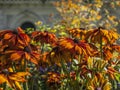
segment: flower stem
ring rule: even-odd
[[[3,90],[6,90],[6,83],[3,83]]]
[[[100,50],[101,60],[103,58],[103,54],[102,45],[102,36],[100,36]]]
[[[23,86],[24,90],[28,90],[28,83],[26,81],[24,84],[23,82]],[[24,61],[24,71],[26,72],[27,65],[27,61],[25,59]],[[25,80],[27,78],[25,75]]]

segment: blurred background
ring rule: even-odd
[[[0,0],[0,29],[14,29],[18,27],[18,26],[22,26],[24,28],[22,29],[29,27],[35,28],[35,22],[40,21],[42,21],[42,23],[52,25],[51,17],[52,18],[56,18],[58,17],[58,13],[56,9],[55,8],[52,3],[56,1],[60,1],[58,0]],[[54,17],[53,15],[54,12]]]
[[[56,22],[52,20],[56,20],[56,21],[60,18],[61,14],[60,13],[62,12],[57,11],[56,7],[53,4],[54,2],[59,1],[68,1],[66,0],[0,0],[0,29],[14,29],[20,26],[24,29],[27,28],[32,28],[36,29],[36,27],[35,23],[39,21],[40,21],[44,24],[46,24],[51,26]],[[97,21],[113,22],[114,20],[115,28],[116,26],[118,32],[120,32],[119,27],[120,29],[120,23],[119,25],[120,19],[120,4],[119,0],[116,1],[114,0],[99,0],[102,1],[103,1],[103,3],[102,7],[100,7],[101,10],[99,11],[99,5],[98,7],[96,6],[98,9],[94,9],[94,10],[98,10],[98,12],[103,15],[102,18],[98,16],[97,19],[100,19]],[[76,1],[80,1],[84,2],[83,5],[84,6],[85,3],[89,3],[91,4],[95,2],[95,0],[74,0]],[[82,8],[81,6],[80,9],[85,9],[85,7]],[[118,4],[116,8],[116,6],[115,4]],[[75,15],[79,15],[77,14],[73,15],[76,17]],[[107,21],[103,20],[105,19],[109,21]],[[102,27],[105,24],[101,22],[103,24]],[[92,16],[95,17],[96,19],[96,16]],[[85,11],[87,10],[82,10]],[[112,25],[114,24],[109,24]],[[99,26],[98,24],[97,27]],[[100,1],[98,0],[98,2]],[[115,3],[113,2],[115,1]],[[64,17],[63,15],[62,17]],[[95,19],[94,21],[96,21]],[[80,17],[81,19],[81,16]],[[109,19],[106,19],[107,18]],[[84,23],[84,20],[83,21]]]

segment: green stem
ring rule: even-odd
[[[103,54],[102,45],[102,36],[100,36],[100,47],[101,59],[103,58]]]
[[[31,86],[31,90],[33,90],[34,80],[32,77]]]
[[[22,84],[24,85],[23,86],[24,90],[28,90],[28,83],[26,82]],[[24,61],[24,71],[26,72],[27,65],[27,61],[25,59]],[[27,78],[26,76],[25,79]]]
[[[103,54],[102,45],[102,37],[100,29],[101,31],[101,27],[99,27],[98,30],[99,30],[100,38],[100,54],[101,60],[103,58]]]
[[[3,90],[6,90],[6,83],[3,83]]]
[[[13,72],[17,72],[16,66],[15,62],[12,62],[12,66]]]

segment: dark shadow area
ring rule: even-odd
[[[24,30],[26,30],[30,28],[34,29],[35,31],[36,29],[35,25],[31,22],[27,21],[27,22],[22,23],[20,27]]]

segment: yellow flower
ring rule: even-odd
[[[18,90],[22,90],[22,88],[19,82],[25,82],[26,81],[25,76],[30,75],[30,73],[26,72],[15,72],[17,73],[13,72],[12,68],[9,68],[4,70],[0,73],[0,84],[2,84],[6,82],[9,86],[15,89],[16,87],[17,89]]]
[[[99,73],[96,75],[87,82],[87,90],[111,90],[111,85],[109,81],[108,82],[108,78],[107,80],[103,75],[104,74]]]
[[[43,23],[40,21],[34,23],[37,25],[41,25]]]
[[[68,29],[69,34],[73,36],[72,37],[84,40],[84,38],[86,34],[86,30],[83,28],[75,28],[71,29]]]

